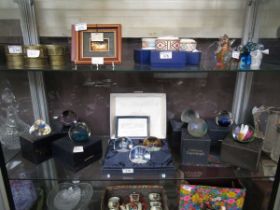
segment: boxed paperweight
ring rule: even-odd
[[[122,94],[111,94],[110,99],[110,129],[111,139],[108,145],[105,157],[103,163],[103,171],[108,174],[116,173],[121,174],[128,173],[132,174],[145,173],[164,173],[166,174],[175,172],[175,168],[166,138],[166,95],[162,93],[126,93]]]
[[[102,154],[102,143],[100,139],[95,139],[97,138],[91,137],[87,140],[89,141],[77,143],[73,141],[67,136],[57,141],[52,144],[53,155],[54,159],[58,161],[64,165],[65,167],[75,171],[79,170],[85,167],[91,163],[101,158]]]
[[[209,134],[207,134],[202,137],[194,137],[190,135],[186,127],[182,129],[181,144],[181,151],[182,165],[194,165],[207,164],[208,162],[208,157],[210,149],[210,143],[211,141],[208,135]]]
[[[252,142],[246,143],[241,143],[236,141],[234,141],[230,134],[222,143],[221,152],[221,160],[223,161],[239,167],[251,170],[257,170],[261,154],[262,147],[263,143],[263,140],[256,138]]]
[[[39,137],[29,134],[23,134],[20,136],[20,140],[22,156],[28,160],[36,164],[38,164],[52,157],[52,150],[51,146],[52,142],[53,142],[61,138],[67,134],[61,133],[59,133],[53,132],[48,135]]]

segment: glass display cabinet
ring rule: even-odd
[[[129,0],[116,2],[112,0],[100,1],[10,0],[1,0],[0,5],[0,139],[1,143],[0,158],[0,209],[10,210],[47,209],[103,209],[251,209],[274,210],[279,209],[279,161],[280,136],[278,131],[280,98],[278,92],[280,88],[280,31],[279,18],[280,4],[279,0],[197,1],[137,1]],[[201,51],[200,60],[196,65],[168,66],[164,60],[164,66],[140,65],[135,57],[143,45],[143,41],[171,34],[181,38],[181,49],[195,46],[182,38],[190,38],[196,41],[196,53]],[[73,56],[79,50],[89,49],[90,53],[117,46],[116,42],[106,41],[110,36],[102,24],[121,24],[121,56],[115,61],[89,58],[90,64],[75,64],[77,57]],[[89,45],[84,44],[70,31],[86,25],[93,23]],[[243,68],[241,64],[251,50],[251,63],[261,62],[260,67],[251,66]],[[177,54],[169,49],[163,52],[160,62],[165,59],[174,60]],[[223,49],[232,48],[229,58]],[[57,54],[58,50],[52,46],[61,46],[62,52]],[[48,54],[44,54],[44,46],[48,47]],[[53,65],[56,61],[62,65]]]

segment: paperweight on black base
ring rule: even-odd
[[[90,137],[88,141],[83,143],[76,143],[69,139],[69,137],[67,136],[57,141],[52,144],[53,156],[55,160],[60,162],[61,163],[67,168],[74,171],[77,171],[87,166],[91,163],[101,158],[102,156],[102,141],[99,139],[95,139],[97,138]]]
[[[62,133],[58,133],[52,132],[52,133],[46,136],[37,137],[37,136],[30,135],[29,133],[21,135],[20,138],[21,150],[23,158],[24,158],[36,164],[38,164],[52,157],[52,151],[51,144],[55,141],[61,138],[67,134]]]

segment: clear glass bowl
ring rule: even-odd
[[[56,187],[52,189],[48,195],[47,202],[48,208],[54,210],[66,210],[83,209],[88,206],[89,203],[93,194],[93,189],[91,185],[87,183],[81,183],[77,184],[69,183],[61,183],[56,186]]]
[[[149,151],[148,151],[146,147],[142,146],[136,146],[132,148],[129,154],[129,160],[134,163],[139,164],[144,164],[150,161],[151,157],[151,155]]]
[[[87,123],[81,122],[77,122],[79,123],[76,123],[70,128],[68,133],[69,137],[72,141],[77,142],[79,143],[88,141],[91,134],[90,130],[86,124]]]
[[[126,152],[130,151],[133,146],[133,143],[131,139],[126,137],[120,137],[114,140],[114,150],[118,152]]]

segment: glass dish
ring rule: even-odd
[[[73,183],[61,183],[56,186],[56,187],[52,189],[48,195],[47,202],[49,209],[56,210],[67,210],[80,209],[84,209],[89,203],[93,194],[93,190],[91,185],[87,183],[71,184]]]
[[[142,146],[136,146],[132,148],[129,154],[129,160],[134,163],[139,164],[144,164],[150,161],[151,157],[151,155],[149,151],[148,151],[146,147]]]
[[[254,139],[254,128],[252,126],[244,124],[240,124],[240,125],[235,126],[232,131],[232,136],[235,141],[242,143],[248,143],[253,141]]]
[[[126,137],[120,137],[114,140],[114,150],[118,152],[126,152],[130,151],[133,146],[133,143],[131,139]]]

